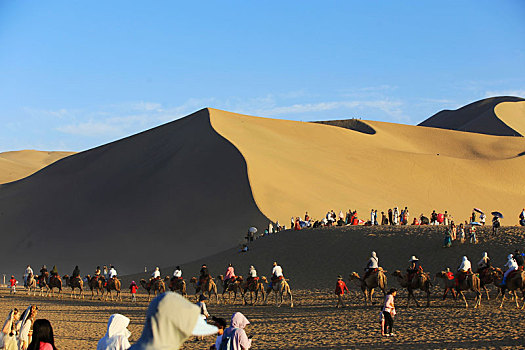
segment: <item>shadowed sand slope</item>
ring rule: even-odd
[[[37,266],[57,264],[61,273],[70,273],[74,265],[79,265],[83,273],[91,272],[96,265],[115,264],[121,273],[140,271],[147,265],[165,265],[209,255],[237,245],[249,227],[267,225],[268,221],[258,210],[252,198],[244,160],[237,150],[210,127],[208,110],[204,109],[187,117],[128,138],[65,158],[29,177],[17,182],[0,186],[0,223],[2,272],[22,271],[27,263]]]
[[[498,113],[494,110],[501,104],[523,103],[524,99],[517,97],[503,96],[497,97],[489,98],[475,102],[455,110],[445,110],[441,111],[419,124],[421,126],[463,131],[492,135],[507,136],[524,136],[523,122],[525,124],[525,115],[520,107],[505,107]],[[506,114],[505,118],[501,118],[500,114]],[[507,122],[511,119],[513,119],[512,123]]]
[[[296,231],[285,231],[258,239],[250,245],[250,250],[246,253],[239,253],[233,249],[182,266],[187,280],[192,276],[197,276],[202,263],[206,263],[213,277],[224,274],[229,263],[233,264],[237,275],[247,276],[250,265],[254,265],[260,276],[271,276],[272,261],[277,261],[282,265],[285,277],[290,279],[292,287],[296,289],[333,288],[338,274],[344,275],[345,281],[353,270],[361,275],[372,250],[377,252],[381,266],[389,272],[388,278],[391,286],[398,286],[389,273],[399,269],[404,272],[412,255],[417,255],[426,271],[435,273],[449,267],[454,270],[460,265],[462,255],[468,256],[474,266],[479,260],[483,252],[488,252],[494,266],[503,266],[506,262],[506,256],[517,248],[523,249],[524,228],[511,227],[505,228],[495,237],[489,235],[490,228],[480,228],[478,232],[479,244],[460,244],[455,242],[451,248],[442,248],[444,233],[444,227],[424,226],[420,227],[406,226],[379,226],[373,227],[351,226],[311,229]],[[163,275],[173,274],[173,266],[161,270]],[[145,274],[129,276],[126,280],[142,278]]]
[[[525,203],[525,189],[522,176],[525,171],[525,157],[520,156],[525,150],[525,139],[520,137],[504,137],[379,122],[366,122],[376,133],[369,134],[329,125],[252,117],[211,109],[211,121],[214,128],[237,147],[246,159],[251,187],[258,207],[266,216],[288,226],[291,215],[303,215],[305,211],[318,218],[331,209],[340,210],[357,209],[363,219],[367,219],[371,208],[382,210],[396,206],[408,206],[412,216],[430,212],[434,209],[441,211],[446,210],[459,220],[465,220],[474,206],[487,211],[499,209],[512,218],[510,224],[516,224],[515,218]]]
[[[63,158],[75,153],[72,152],[50,152],[30,150],[25,150],[21,151],[17,151],[0,153],[0,184],[15,181],[24,178],[49,165]]]

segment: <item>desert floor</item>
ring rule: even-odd
[[[525,334],[522,322],[525,311],[516,310],[514,303],[508,300],[503,309],[498,309],[499,303],[494,298],[496,290],[491,290],[493,298],[488,303],[484,295],[481,309],[465,308],[461,303],[448,299],[443,302],[440,298],[442,290],[435,285],[430,308],[412,306],[406,309],[406,294],[403,290],[396,299],[398,315],[395,320],[395,331],[398,337],[382,338],[378,326],[381,297],[377,295],[376,306],[363,307],[361,294],[356,285],[351,284],[346,309],[336,309],[334,298],[330,291],[294,291],[295,308],[284,305],[279,308],[272,305],[242,306],[239,302],[234,305],[209,305],[208,309],[211,315],[228,318],[236,311],[243,312],[252,323],[246,332],[253,337],[253,349],[390,349],[394,348],[413,349],[465,349],[470,348],[513,349],[525,346]],[[0,311],[3,318],[12,307],[24,308],[33,303],[39,307],[38,318],[50,319],[54,329],[58,349],[95,349],[98,340],[105,335],[107,318],[114,313],[124,314],[131,319],[129,329],[132,333],[130,342],[136,341],[140,336],[147,306],[146,296],[140,295],[139,303],[133,304],[128,301],[129,294],[125,294],[124,302],[108,302],[72,299],[67,294],[61,300],[28,295],[20,290],[16,295],[10,295],[4,287],[0,292]],[[207,349],[214,341],[213,336],[200,341],[191,338],[184,344],[183,349]],[[468,294],[470,300],[474,297]]]

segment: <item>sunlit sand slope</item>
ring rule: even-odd
[[[514,130],[522,135],[525,135],[525,101],[520,102],[508,102],[500,103],[496,106],[494,110],[498,118]]]
[[[512,218],[510,224],[516,224],[514,218],[525,204],[525,187],[522,182],[525,171],[525,157],[519,155],[525,151],[525,138],[493,136],[440,129],[375,122],[365,122],[376,131],[373,135],[334,126],[248,116],[210,109],[211,123],[215,130],[235,145],[246,159],[252,193],[259,208],[267,217],[289,226],[290,216],[304,215],[305,210],[318,219],[330,209],[339,210],[357,209],[363,219],[368,218],[371,207],[380,211],[397,206],[408,206],[412,215],[428,214],[434,209],[442,212],[446,210],[459,220],[465,220],[474,206],[487,211],[498,209]]]
[[[114,264],[120,273],[143,271],[145,266],[166,266],[207,256],[238,245],[251,225],[262,227],[269,222],[258,210],[252,198],[244,160],[238,150],[214,131],[210,125],[208,111],[204,109],[187,117],[125,139],[65,158],[20,181],[0,186],[0,255],[2,259],[1,273],[22,272],[25,266],[57,265],[60,273],[70,273],[75,265],[79,265],[82,273],[92,272],[97,265]]]
[[[63,158],[75,153],[72,152],[50,152],[30,150],[25,150],[21,151],[16,151],[0,153],[0,184],[15,181],[24,178],[49,165]]]
[[[437,113],[419,124],[421,126],[463,131],[492,135],[507,136],[525,136],[520,131],[513,128],[513,125],[507,123],[502,119],[496,116],[495,109],[501,103],[517,102],[524,101],[523,98],[508,96],[498,96],[477,101],[456,110],[444,110]],[[516,114],[513,118],[517,118]]]

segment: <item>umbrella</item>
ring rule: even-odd
[[[491,214],[494,216],[498,217],[502,219],[503,218],[503,214],[497,211],[493,211]]]
[[[470,225],[475,226],[482,226],[481,223],[477,222],[471,222]]]
[[[250,227],[249,230],[250,233],[256,233],[257,232],[257,228],[253,227]]]
[[[481,209],[477,208],[474,208],[473,210],[481,214],[485,214],[484,213]]]

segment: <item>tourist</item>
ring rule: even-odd
[[[476,222],[476,213],[477,212],[473,211],[471,216],[471,220],[469,221],[473,222]]]
[[[443,247],[447,248],[452,246],[452,239],[451,232],[451,228],[447,228],[445,231],[445,235]]]
[[[233,265],[231,263],[229,264],[224,277],[224,284],[225,288],[227,288],[230,282],[235,282],[236,277],[235,274]]]
[[[112,279],[117,277],[117,272],[114,266],[112,265],[111,265],[108,276],[109,276],[109,279]]]
[[[393,225],[393,214],[392,209],[388,209],[388,219],[389,225]]]
[[[131,347],[128,339],[131,333],[127,328],[130,322],[129,318],[123,315],[119,314],[114,314],[109,317],[107,327],[107,331],[104,337],[100,339],[97,346],[97,350],[125,350]]]
[[[465,232],[463,223],[462,222],[459,226],[458,231],[458,235],[457,235],[460,242],[460,243],[464,243],[465,241]]]
[[[384,212],[381,212],[382,217],[381,221],[381,225],[388,225],[388,219]]]
[[[518,267],[517,263],[512,254],[509,254],[507,258],[508,260],[506,264],[503,266],[507,268],[507,269],[504,274],[503,281],[502,279],[501,286],[505,286],[508,275],[513,271],[518,269]]]
[[[34,322],[33,329],[32,340],[27,349],[30,350],[57,350],[54,343],[54,338],[53,331],[52,327],[50,323],[47,319],[39,319]]]
[[[454,222],[455,221],[451,221],[450,228],[451,239],[454,240],[458,239],[457,238],[457,228]]]
[[[402,223],[403,225],[407,225],[408,224],[409,216],[409,211],[407,207],[406,206],[403,212],[402,219]]]
[[[201,316],[199,308],[180,295],[174,292],[166,292],[153,299],[148,308],[143,331],[141,337],[130,349],[135,350],[166,349],[179,349],[184,342],[191,336],[205,336],[214,334],[218,331],[217,327],[207,324]]]
[[[485,274],[486,270],[490,268],[491,266],[490,258],[488,257],[488,253],[486,252],[484,252],[481,259],[479,260],[477,264],[478,268],[477,273],[479,273],[480,276],[483,276]]]
[[[251,347],[252,341],[246,334],[245,327],[251,323],[248,320],[243,314],[239,312],[235,312],[232,316],[231,321],[231,326],[225,329],[222,339],[221,344],[228,343],[231,345],[230,349],[235,350],[246,350]]]
[[[519,222],[521,226],[525,226],[525,208],[523,208],[523,209],[520,213],[519,218]]]
[[[12,275],[9,281],[10,285],[10,294],[16,294],[16,286],[18,283],[19,282],[15,279],[14,275]]]
[[[38,308],[34,305],[30,305],[23,313],[17,326],[19,329],[18,341],[20,350],[27,350],[28,347],[32,340],[31,330],[37,314]]]
[[[395,306],[394,303],[394,299],[397,293],[397,289],[393,288],[389,290],[386,296],[384,304],[382,311],[381,326],[381,332],[382,336],[396,336],[393,332],[393,318],[396,314]]]
[[[338,301],[337,300],[336,308],[340,307],[345,308],[345,306],[343,300],[344,293],[345,291],[349,292],[349,290],[341,275],[339,275],[336,283],[335,294],[337,295]]]
[[[377,271],[379,267],[378,264],[378,259],[375,251],[371,251],[371,256],[369,259],[365,268],[365,273],[362,280],[365,281],[369,275],[373,274],[372,273]]]
[[[132,281],[129,288],[130,290],[131,296],[131,300],[132,302],[136,302],[136,295],[139,288],[135,281]]]
[[[412,225],[420,225],[420,223],[415,216],[412,223]]]
[[[272,275],[270,283],[268,289],[271,289],[273,285],[273,283],[283,278],[284,278],[282,268],[281,266],[276,263],[278,262],[273,262],[272,273]]]
[[[103,268],[103,274],[105,279],[107,280],[108,278],[108,269],[106,265],[104,265]]]
[[[438,219],[438,215],[434,209],[432,213],[431,212],[430,225],[439,225]]]
[[[524,260],[525,255],[522,253],[517,249],[516,249],[513,255],[514,259],[515,259],[518,266],[518,269],[523,270],[524,262],[525,264],[525,258]]]
[[[199,307],[201,315],[202,315],[204,319],[206,319],[210,317],[209,313],[208,313],[205,301],[207,300],[207,297],[203,294],[202,293],[199,297],[199,301],[195,304]]]
[[[398,209],[399,208],[395,207],[393,213],[393,221],[394,225],[399,225],[399,214]]]
[[[6,320],[3,326],[2,331],[0,334],[0,349],[5,350],[18,350],[17,335],[18,331],[17,327],[17,323],[20,318],[19,310],[15,308],[10,311]]]
[[[24,286],[27,287],[27,279],[29,275],[34,275],[33,271],[30,265],[27,265],[27,267],[24,273]]]
[[[498,216],[494,215],[492,221],[493,231],[493,235],[496,235],[498,232],[498,230],[501,225]]]
[[[475,244],[477,244],[476,229],[477,228],[473,225],[471,225],[470,228],[470,232],[469,239],[470,243]]]
[[[486,220],[486,215],[484,213],[480,213],[480,218],[479,216],[480,224],[483,226],[485,226]]]

